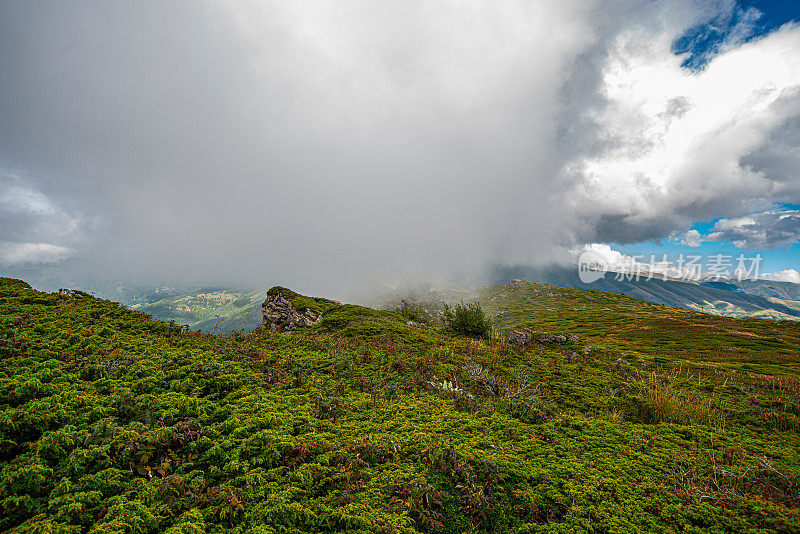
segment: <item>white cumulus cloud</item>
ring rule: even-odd
[[[800,284],[800,273],[795,269],[788,269],[784,270],[771,273],[764,273],[759,276],[760,279],[775,281],[788,282],[796,283]]]
[[[598,134],[608,142],[601,154],[578,157],[570,169],[580,177],[575,186],[572,206],[582,214],[593,213],[602,223],[597,230],[602,240],[630,242],[663,237],[671,231],[679,231],[692,221],[739,215],[768,207],[776,201],[797,198],[799,185],[796,177],[789,181],[766,168],[741,163],[747,157],[770,143],[771,135],[787,125],[800,111],[800,26],[788,24],[768,35],[721,51],[699,73],[681,68],[682,58],[669,52],[674,35],[665,32],[644,35],[639,28],[621,32],[603,69],[601,89],[607,101],[597,112]],[[797,145],[784,147],[786,152],[796,152]]]
[[[716,221],[708,234],[704,235],[696,230],[691,230],[685,233],[679,240],[680,244],[690,246],[698,246],[704,242],[729,242],[740,248],[747,249],[775,249],[783,247],[788,247],[800,241],[800,210],[770,210],[734,218],[724,218]]]

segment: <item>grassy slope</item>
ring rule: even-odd
[[[602,291],[562,288],[539,283],[520,282],[507,285],[497,285],[484,290],[480,297],[489,312],[502,314],[496,320],[501,326],[510,327],[519,325],[532,326],[544,330],[562,330],[580,335],[591,346],[624,353],[628,359],[639,357],[649,363],[686,363],[720,369],[795,376],[800,373],[800,328],[796,322],[729,318],[644,302],[630,297]]]
[[[208,332],[223,332],[228,333],[243,330],[252,330],[261,320],[261,303],[264,297],[263,291],[241,291],[212,288],[190,293],[172,295],[154,302],[133,305],[132,308],[165,321],[172,320],[179,324],[187,324],[190,328]]]
[[[639,303],[624,297],[539,286],[489,288],[485,297],[506,326],[531,323],[541,330],[564,330],[585,336],[585,345],[519,351],[494,340],[474,341],[409,327],[397,314],[308,299],[328,310],[321,325],[300,334],[259,333],[223,337],[183,331],[101,299],[64,297],[32,291],[22,282],[0,278],[0,529],[19,532],[311,532],[577,532],[795,532],[800,526],[797,490],[800,478],[797,400],[797,338],[786,324],[726,319]],[[511,384],[524,377],[532,386],[519,399],[497,397],[467,377],[463,365],[477,363]],[[616,362],[623,349],[633,365]],[[776,377],[751,374],[746,365]]]

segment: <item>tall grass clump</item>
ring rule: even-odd
[[[652,373],[638,385],[640,392],[635,398],[636,418],[646,423],[669,422],[687,424],[705,424],[713,426],[722,426],[724,422],[723,414],[713,405],[714,400],[713,396],[705,400],[689,395],[677,388],[665,377]]]
[[[465,304],[462,302],[452,307],[446,304],[444,306],[444,317],[445,324],[449,329],[458,334],[474,337],[487,338],[491,332],[491,325],[485,313],[478,302]]]

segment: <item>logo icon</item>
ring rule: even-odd
[[[608,270],[608,263],[604,257],[594,251],[587,250],[580,254],[578,264],[578,270],[579,278],[582,283],[589,284],[594,282],[603,278]]]

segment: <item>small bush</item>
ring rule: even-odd
[[[452,308],[446,304],[444,306],[444,319],[447,326],[455,333],[475,337],[488,337],[491,331],[491,325],[482,308],[478,302],[465,304],[463,302]]]
[[[399,313],[403,319],[423,324],[430,324],[430,318],[424,307],[419,304],[411,303],[405,299],[401,299],[401,305],[395,308],[395,311]]]

